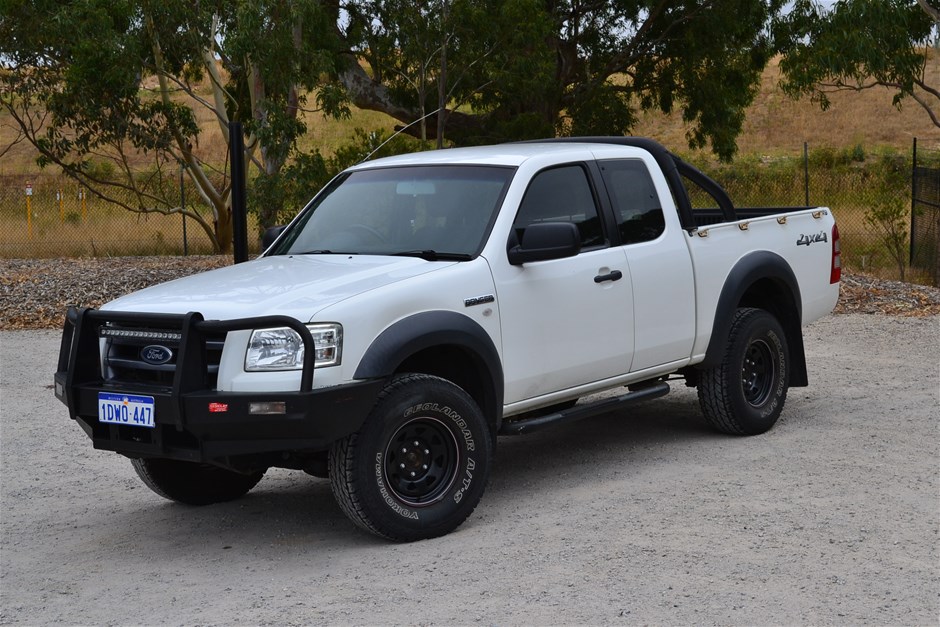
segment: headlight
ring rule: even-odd
[[[304,345],[299,334],[290,328],[254,329],[249,342],[245,363],[245,371],[277,371],[302,369],[304,356]],[[315,349],[315,367],[323,367],[339,365],[341,361],[342,335],[342,326],[338,324],[308,324],[307,327],[313,336]]]

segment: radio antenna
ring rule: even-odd
[[[356,164],[357,165],[369,160],[375,153],[400,134],[415,124],[435,114],[441,110],[441,106],[439,108],[415,120],[397,131]]]

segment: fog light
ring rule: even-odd
[[[286,402],[280,401],[282,402],[251,402],[249,405],[249,414],[258,415],[286,414]]]

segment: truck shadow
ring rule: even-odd
[[[726,437],[715,433],[701,422],[694,396],[675,394],[665,399],[639,404],[628,410],[552,427],[529,435],[500,437],[489,486],[475,517],[483,510],[498,518],[501,506],[517,503],[520,487],[550,499],[553,490],[591,486],[600,474],[641,473],[648,464],[661,463],[664,455],[681,463],[683,457]],[[127,531],[127,545],[140,549],[132,537],[146,527],[148,539],[163,558],[183,557],[211,546],[221,552],[237,545],[264,546],[269,553],[315,550],[316,546],[373,546],[386,543],[355,528],[336,504],[327,480],[310,477],[300,472],[274,469],[244,499],[205,507],[188,507],[162,500],[142,486],[133,488],[141,491],[135,501],[140,506],[119,511],[92,510],[87,515],[93,519],[96,511],[103,517],[97,524]],[[110,540],[117,548],[124,543],[112,535]],[[184,537],[180,536],[180,528],[187,530]]]
[[[488,504],[498,505],[504,496],[511,498],[512,486],[521,483],[537,489],[541,482],[547,488],[551,481],[553,488],[587,485],[597,480],[597,476],[623,472],[638,473],[651,463],[661,463],[663,457],[680,460],[699,446],[708,447],[712,441],[728,438],[711,429],[703,422],[694,395],[671,395],[667,398],[641,403],[628,409],[546,429],[529,435],[499,437],[496,460],[491,479],[491,484],[485,497]]]

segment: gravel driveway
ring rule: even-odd
[[[678,624],[937,624],[940,613],[940,411],[940,319],[844,315],[825,318],[805,330],[812,387],[792,390],[780,423],[768,434],[747,439],[716,435],[700,424],[694,392],[676,384],[671,395],[626,411],[517,438],[500,438],[491,485],[474,515],[455,534],[407,545],[388,544],[355,530],[335,505],[327,481],[288,471],[271,471],[253,492],[240,501],[202,508],[175,505],[154,495],[139,482],[125,458],[94,450],[50,390],[60,334],[50,331],[0,332],[0,596],[0,624],[320,624],[324,623],[483,624],[655,623]]]

